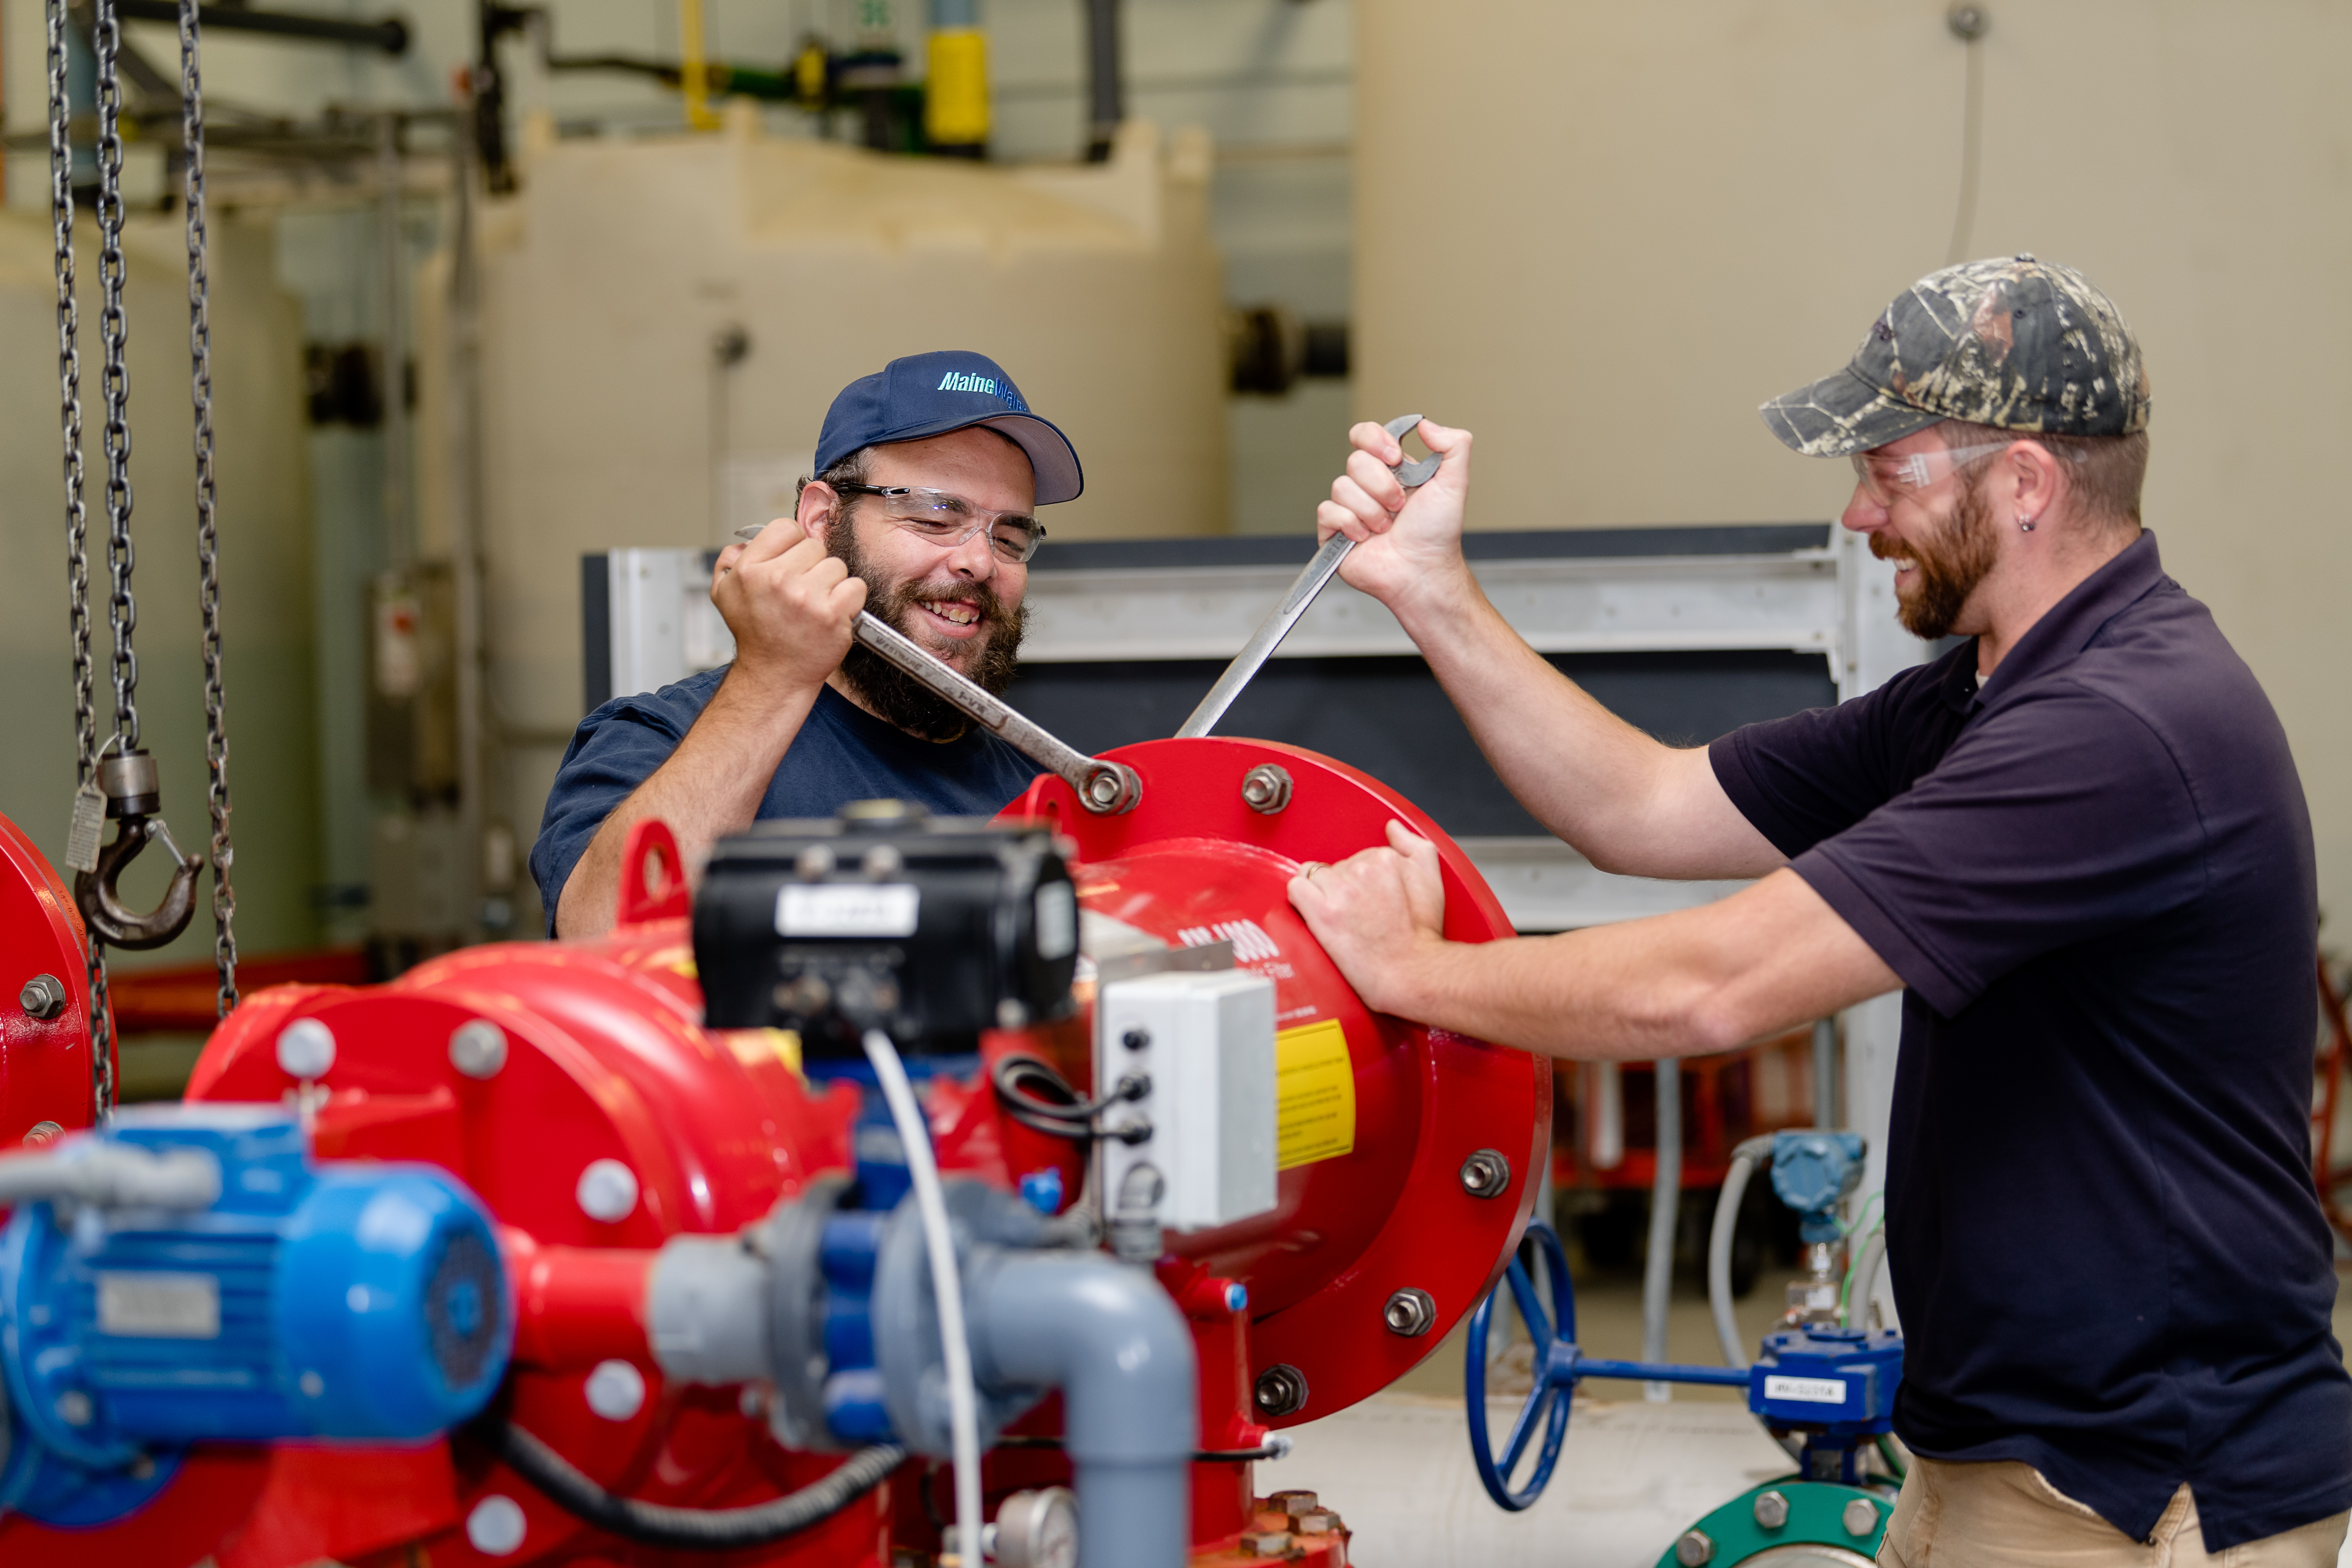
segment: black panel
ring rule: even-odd
[[[1543,832],[1497,781],[1424,662],[1416,656],[1274,659],[1264,668],[1218,726],[1218,733],[1279,740],[1338,757],[1394,787],[1456,836],[1530,835]],[[1703,743],[1745,723],[1832,703],[1837,700],[1826,660],[1821,655],[1763,651],[1554,655],[1550,661],[1617,714],[1660,739],[1681,746]],[[1171,735],[1224,668],[1215,660],[1024,665],[1007,696],[1021,710],[1071,744],[1093,755],[1124,743]]]
[[[612,697],[611,655],[612,640],[609,561],[605,553],[583,554],[581,565],[583,668],[583,715],[600,707]]]

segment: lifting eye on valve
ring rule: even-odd
[[[105,815],[119,820],[116,837],[96,850],[91,868],[76,872],[76,901],[92,931],[110,945],[131,950],[155,949],[171,942],[185,929],[194,912],[196,877],[205,865],[201,856],[183,856],[160,816],[160,775],[152,755],[143,751],[132,751],[100,761],[97,770],[99,786],[105,798]],[[155,910],[145,915],[135,914],[121,902],[119,879],[151,840],[160,839],[175,862],[163,899]]]

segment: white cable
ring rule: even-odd
[[[905,1154],[930,1266],[949,1395],[957,1529],[957,1561],[961,1568],[982,1568],[982,1494],[976,1392],[963,1310],[960,1277],[944,1196],[927,1127],[892,1040],[880,1029],[868,1029],[861,1039],[898,1131]]]

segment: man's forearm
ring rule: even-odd
[[[1755,857],[1744,833],[1729,847],[1706,835],[1673,830],[1679,793],[1692,783],[1693,758],[1627,724],[1561,674],[1509,626],[1465,570],[1458,581],[1392,605],[1498,776],[1532,816],[1603,869],[1657,877],[1697,877],[1754,874],[1763,864],[1727,864]]]
[[[1390,964],[1366,994],[1376,1008],[1467,1036],[1570,1059],[1656,1059],[1730,1049],[1900,987],[1900,979],[1795,873],[1783,869],[1732,898],[1695,910],[1551,936],[1473,944],[1423,942],[1409,961]]]
[[[671,757],[605,818],[558,897],[557,935],[572,939],[598,934],[612,926],[619,879],[621,851],[631,826],[641,820],[658,817],[671,828],[688,869],[699,868],[719,838],[746,829],[754,819],[772,778],[815,700],[815,688],[771,691],[739,668],[730,671]]]

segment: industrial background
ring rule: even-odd
[[[525,857],[572,727],[600,697],[721,663],[732,649],[695,589],[704,553],[789,507],[833,394],[895,355],[954,345],[993,355],[1085,455],[1086,496],[1049,514],[1037,646],[1014,702],[1087,751],[1166,734],[1302,561],[1351,422],[1418,410],[1477,435],[1474,530],[1546,538],[1474,545],[1536,645],[1654,733],[1696,744],[1741,721],[1853,694],[1928,651],[1886,629],[1885,584],[1833,525],[1853,476],[1790,455],[1761,426],[1756,405],[1841,363],[1887,297],[1947,261],[2024,251],[2079,267],[2118,300],[2147,349],[2155,404],[2146,512],[2172,575],[2209,605],[2284,718],[2315,824],[2326,951],[2352,915],[2352,622],[2333,597],[2352,577],[2336,442],[2352,417],[2350,11],[2300,2],[1864,0],[1607,6],[1548,0],[237,0],[205,9],[215,438],[240,941],[256,979],[384,980],[449,951],[544,931]],[[0,809],[63,867],[77,763],[62,535],[45,16],[30,0],[0,0]],[[1681,1426],[1608,1405],[1584,1420],[1540,1510],[1495,1512],[1461,1461],[1455,1357],[1437,1356],[1354,1425],[1304,1426],[1292,1465],[1383,1548],[1366,1561],[1530,1561],[1576,1519],[1588,1562],[1646,1562],[1670,1526],[1758,1477],[1754,1431],[1676,1405]],[[145,739],[194,846],[205,763],[173,6],[124,0],[126,280]],[[1340,754],[1418,802],[1460,839],[1519,930],[1556,930],[1717,895],[1601,879],[1501,801],[1408,647],[1335,592],[1255,694],[1242,731]],[[1707,1343],[1703,1233],[1741,1136],[1811,1124],[1884,1131],[1892,1013],[1876,1005],[1676,1081],[1688,1164],[1672,1330],[1682,1361]],[[1647,1069],[1561,1071],[1546,1205],[1597,1279],[1592,1341],[1633,1353],[1660,1092]],[[167,947],[117,956],[125,1098],[177,1097],[211,1029],[210,932],[203,918]],[[77,152],[84,337],[96,337],[95,159]],[[1797,1221],[1773,1213],[1742,1234],[1741,1292]],[[94,102],[86,0],[68,52],[77,115]],[[160,856],[124,879],[133,905],[162,895]],[[1442,1447],[1460,1474],[1435,1484],[1412,1456]]]

